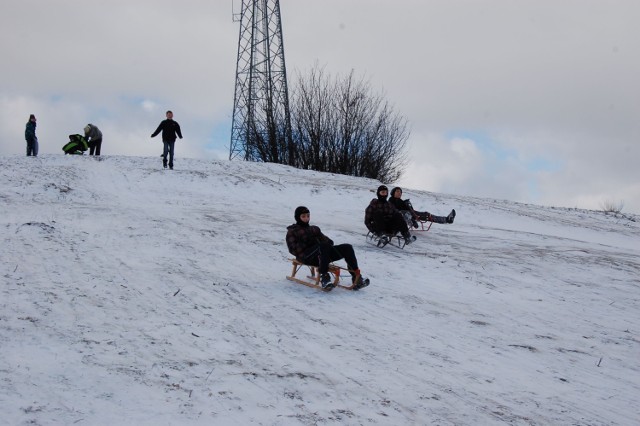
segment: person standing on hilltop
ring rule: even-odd
[[[164,146],[162,158],[163,158],[163,167],[167,168],[167,154],[169,154],[168,165],[171,170],[173,170],[174,149],[176,137],[183,138],[181,132],[180,126],[177,122],[173,120],[173,114],[170,110],[166,112],[166,119],[162,121],[156,130],[151,136],[152,138],[156,136],[162,131],[162,138]]]
[[[26,153],[27,156],[37,156],[38,152],[38,142],[36,134],[36,118],[34,114],[31,114],[29,120],[26,125],[25,134],[25,139],[27,144]]]

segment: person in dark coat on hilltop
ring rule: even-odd
[[[92,124],[88,124],[88,125],[84,127],[84,133],[90,150],[89,155],[93,155],[100,156],[102,140],[103,136],[101,132],[98,127]]]
[[[156,130],[151,136],[152,138],[156,136],[162,131],[162,140],[164,145],[162,157],[163,159],[163,167],[167,168],[167,153],[169,156],[168,165],[171,170],[173,169],[174,150],[176,137],[182,138],[181,130],[179,124],[173,120],[173,114],[170,110],[166,112],[166,119],[162,121]]]
[[[408,223],[412,224],[414,228],[418,228],[418,224],[416,220],[433,222],[441,224],[452,224],[456,215],[455,209],[452,209],[448,216],[436,216],[426,211],[422,212],[414,210],[412,205],[409,199],[403,200],[402,197],[402,189],[399,187],[394,187],[391,193],[390,203],[394,205],[404,216]]]
[[[387,200],[388,193],[388,189],[385,185],[381,185],[376,192],[377,198],[372,199],[365,211],[365,216],[364,223],[369,231],[379,236],[383,234],[394,234],[401,233],[405,240],[405,244],[409,244],[416,238],[410,234],[405,218],[398,209]]]
[[[310,210],[304,206],[300,206],[295,209],[294,214],[295,223],[287,227],[286,241],[289,252],[299,261],[307,265],[317,266],[320,274],[320,281],[323,289],[328,289],[333,287],[328,271],[329,263],[341,259],[345,259],[354,284],[354,289],[365,287],[369,284],[369,279],[363,279],[360,274],[357,259],[351,244],[334,245],[333,241],[322,233],[319,227],[310,225]]]
[[[38,142],[36,134],[36,118],[34,114],[31,114],[29,120],[26,124],[25,133],[25,138],[27,146],[26,149],[26,156],[37,156],[38,152]]]

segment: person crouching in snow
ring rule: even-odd
[[[402,201],[402,189],[399,187],[395,187],[391,192],[391,197],[389,201],[404,215],[408,222],[412,224],[414,228],[418,228],[418,224],[416,220],[424,221],[428,221],[441,224],[452,224],[456,215],[455,209],[452,209],[448,216],[436,216],[426,211],[420,212],[413,209],[413,207],[408,199]]]
[[[88,125],[84,127],[84,133],[88,143],[90,152],[89,155],[93,155],[100,156],[101,146],[103,136],[101,132],[98,127],[92,124],[88,124]]]
[[[363,279],[360,274],[357,259],[351,244],[334,245],[333,241],[321,232],[320,227],[310,225],[310,210],[304,206],[300,206],[295,209],[294,215],[295,223],[287,227],[286,242],[290,253],[299,261],[307,265],[319,267],[320,281],[323,289],[332,288],[331,278],[328,272],[329,263],[337,260],[344,259],[352,277],[352,282],[355,290],[369,285],[369,279]]]

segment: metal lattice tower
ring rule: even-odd
[[[279,0],[243,0],[240,13],[234,15],[234,21],[240,22],[232,128],[229,159],[242,158],[246,160],[292,164],[294,156],[289,109],[287,80],[285,63]]]

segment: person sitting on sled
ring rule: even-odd
[[[395,187],[391,192],[390,203],[394,205],[404,216],[408,222],[412,224],[414,228],[418,228],[418,224],[416,220],[433,222],[441,224],[452,224],[456,215],[455,209],[452,209],[448,216],[436,216],[426,211],[422,212],[414,210],[412,205],[408,199],[402,201],[402,189],[399,187]]]
[[[299,261],[307,265],[319,267],[320,281],[323,289],[331,288],[332,284],[328,271],[329,263],[341,259],[345,259],[347,266],[352,277],[352,281],[355,285],[354,289],[358,289],[369,285],[369,279],[363,279],[360,273],[357,260],[352,245],[346,244],[334,245],[333,241],[322,233],[319,227],[310,225],[310,210],[306,207],[300,206],[295,209],[294,215],[295,223],[287,227],[286,241],[289,252]]]
[[[387,201],[388,189],[385,185],[381,185],[376,192],[377,198],[372,199],[365,211],[365,217],[364,222],[368,230],[378,236],[385,234],[389,234],[396,235],[399,231],[405,240],[405,244],[410,244],[415,238],[410,233],[406,222],[403,215],[394,205]]]

